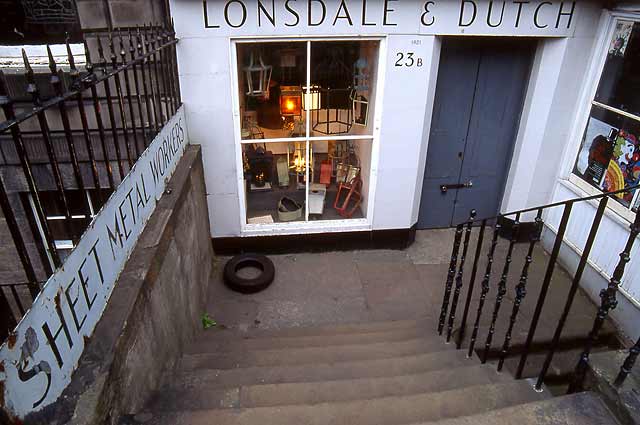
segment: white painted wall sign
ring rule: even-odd
[[[61,268],[51,276],[27,313],[18,325],[16,331],[0,348],[0,386],[3,390],[4,408],[19,418],[31,412],[39,410],[55,401],[69,383],[85,346],[85,338],[90,337],[105,308],[116,281],[165,188],[166,182],[173,172],[189,141],[185,122],[184,105],[159,133],[97,215]]]
[[[207,30],[215,35],[235,36],[246,35],[336,34],[370,34],[374,33],[442,35],[447,34],[474,35],[568,36],[573,34],[580,5],[577,1],[512,0],[508,1],[484,0],[288,0],[284,1],[266,0],[203,0],[203,2],[189,2],[181,7],[201,8],[201,25],[189,31]]]

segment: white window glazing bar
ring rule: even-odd
[[[305,113],[306,156],[305,179],[306,183],[305,190],[305,221],[309,222],[309,198],[310,182],[309,177],[310,173],[309,170],[312,162],[310,156],[310,110],[306,108]],[[305,95],[307,94],[311,86],[311,41],[307,41],[306,50],[307,50],[306,71],[306,87]]]
[[[631,119],[640,122],[640,116],[635,115],[619,109],[614,107],[609,106],[605,104],[598,102],[594,100],[593,102],[592,100],[592,105],[596,106],[609,111],[613,112]]]

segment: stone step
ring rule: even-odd
[[[498,374],[493,366],[485,365],[475,365],[401,376],[336,380],[330,381],[253,385],[225,388],[195,387],[178,390],[164,390],[158,393],[148,408],[152,411],[207,409],[224,408],[255,407],[302,404],[315,404],[325,402],[335,402],[443,391],[477,385],[504,382],[512,382],[513,378],[507,374]]]
[[[417,319],[399,320],[372,322],[367,322],[343,324],[331,324],[308,327],[301,326],[276,329],[256,328],[251,327],[247,329],[229,328],[212,328],[201,331],[200,336],[207,336],[213,334],[233,338],[278,338],[316,336],[332,336],[345,334],[366,333],[386,332],[400,329],[413,328],[436,329],[438,323],[431,319],[425,317]]]
[[[584,392],[582,393],[559,397],[496,410],[480,414],[433,422],[428,424],[449,425],[560,425],[617,425],[618,423],[600,398],[595,393]],[[426,423],[412,425],[426,425]]]
[[[384,342],[336,346],[326,346],[303,348],[289,348],[270,350],[259,350],[251,351],[243,350],[220,353],[211,353],[189,354],[183,356],[179,363],[179,368],[183,370],[222,369],[228,369],[257,366],[273,366],[296,365],[315,363],[328,363],[389,358],[439,351],[454,350],[455,346],[445,344],[441,338],[436,336],[428,338],[417,338],[392,343]]]
[[[154,416],[154,423],[170,425],[208,425],[212,423],[219,425],[247,425],[262,424],[297,425],[302,424],[311,425],[404,424],[414,422],[425,422],[460,416],[466,416],[547,398],[546,394],[535,392],[527,381],[518,381],[510,383],[487,384],[448,391],[350,401],[300,405],[230,409],[218,409],[166,412]]]
[[[219,332],[208,334],[202,334],[194,344],[187,348],[186,353],[190,354],[232,351],[261,350],[288,348],[317,347],[340,345],[366,344],[370,343],[403,341],[409,339],[435,337],[434,329],[416,326],[408,326],[410,327],[387,330],[337,334],[333,335],[269,336],[258,337],[235,333],[230,335]]]
[[[305,382],[319,382],[329,380],[387,377],[462,367],[477,364],[477,359],[469,359],[463,351],[450,351],[436,352],[383,359],[348,361],[344,362],[278,366],[229,369],[205,369],[186,371],[177,370],[169,380],[171,386],[177,389],[183,389],[195,387],[221,388],[236,387],[257,384],[267,384]]]

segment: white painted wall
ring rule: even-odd
[[[362,1],[349,2],[354,24],[349,26],[344,18],[331,25],[340,3],[336,0],[323,0],[327,8],[327,22],[310,28],[305,22],[307,2],[289,2],[301,15],[301,24],[293,27],[286,26],[294,16],[285,10],[282,2],[275,2],[275,28],[262,16],[262,26],[257,25],[257,4],[255,0],[243,0],[248,12],[246,23],[236,30],[224,23],[224,2],[207,1],[209,26],[220,24],[220,28],[204,28],[202,1],[175,1],[171,5],[179,40],[178,47],[179,74],[192,142],[202,145],[212,237],[243,236],[240,193],[242,175],[237,170],[239,146],[234,143],[234,112],[232,105],[232,76],[231,41],[232,37],[287,36],[338,36],[370,34],[385,37],[385,55],[381,59],[385,64],[379,136],[373,150],[370,192],[366,202],[374,201],[367,223],[354,230],[409,228],[417,221],[440,50],[439,34],[545,36],[540,40],[503,206],[513,208],[550,200],[557,171],[556,160],[565,149],[565,142],[591,47],[600,10],[597,1],[578,1],[570,28],[554,27],[561,2],[542,5],[539,20],[552,24],[542,29],[533,26],[534,9],[544,2],[533,0],[523,9],[519,28],[514,27],[516,9],[508,2],[502,27],[492,29],[486,25],[487,0],[478,0],[478,19],[469,27],[459,27],[460,4],[458,0],[440,1],[423,17],[425,2],[418,0],[389,1],[388,22],[398,24],[384,26],[384,2],[368,0],[366,21],[375,25],[361,26]],[[423,66],[411,68],[396,67],[397,53],[408,51],[423,59]],[[299,232],[346,230],[340,225],[331,226],[324,223],[322,228],[293,230]],[[235,3],[229,10],[230,22],[241,22],[241,9]],[[421,23],[422,16],[426,24],[435,18],[431,27]],[[262,1],[269,9],[271,2]]]
[[[581,282],[582,286],[596,304],[600,304],[599,293],[607,284],[618,262],[620,253],[623,249],[629,236],[629,222],[610,210],[604,214],[589,259],[589,263]],[[610,314],[626,335],[635,340],[640,336],[640,313],[638,300],[640,299],[640,262],[638,258],[640,242],[638,239],[631,253],[631,260],[627,265],[621,284],[621,291],[619,297],[619,306]],[[565,235],[565,240],[558,259],[564,267],[571,272],[576,269],[586,241],[598,204],[593,201],[574,203]],[[544,239],[547,250],[552,246],[562,213],[562,208],[554,208],[545,219],[549,231]],[[585,195],[576,193],[577,189],[570,183],[562,181],[557,184],[553,199],[557,201],[571,199]],[[610,203],[616,202],[610,199]]]

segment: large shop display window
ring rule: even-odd
[[[591,110],[578,155],[574,166],[573,173],[591,185],[603,191],[615,191],[637,185],[640,181],[640,104],[640,44],[640,23],[627,20],[618,20],[615,24],[613,35],[607,47],[608,51],[595,96],[591,103]],[[616,200],[625,207],[636,211],[640,203],[639,190],[618,195]]]
[[[332,41],[236,42],[240,125],[247,224],[265,224],[304,221],[360,219],[366,218],[368,200],[373,134],[373,115],[375,102],[379,48],[379,40]]]

